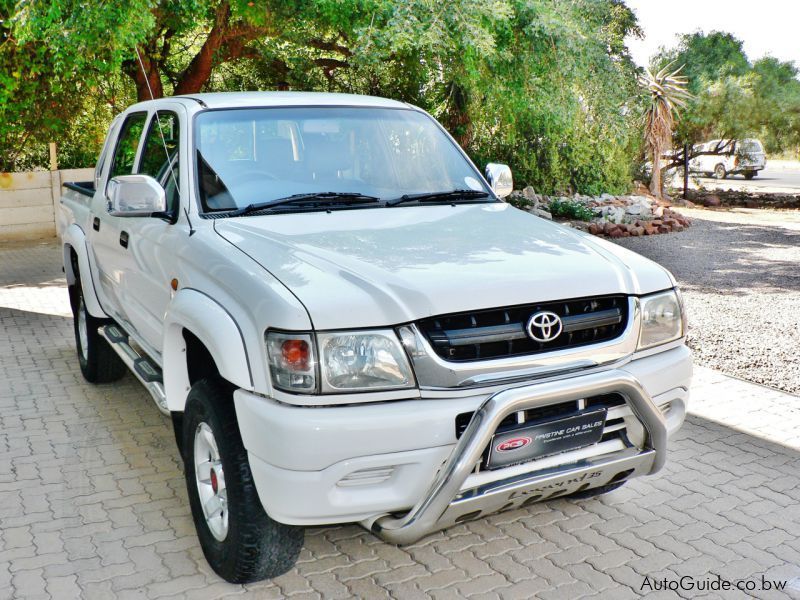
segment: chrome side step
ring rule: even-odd
[[[119,327],[113,324],[100,327],[99,332],[120,357],[130,370],[149,392],[160,412],[166,415],[171,415],[167,406],[163,383],[162,371],[147,357],[139,353],[130,345],[128,335]]]

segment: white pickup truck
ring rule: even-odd
[[[672,276],[659,265],[613,244],[523,212],[500,200],[513,189],[509,167],[490,163],[484,176],[440,125],[424,111],[399,101],[351,95],[300,93],[230,93],[166,98],[134,105],[113,121],[92,182],[66,184],[58,217],[81,370],[89,382],[112,382],[130,369],[173,422],[200,544],[212,568],[229,582],[245,582],[278,575],[292,567],[303,543],[303,526],[357,522],[391,543],[411,543],[434,531],[493,513],[564,495],[586,496],[609,491],[634,477],[654,473],[665,463],[668,440],[684,421],[691,370],[682,303]]]

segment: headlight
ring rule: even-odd
[[[394,331],[390,330],[377,330],[375,331],[318,333],[318,339],[321,357],[322,385],[322,392],[341,392],[414,387],[414,381],[410,365]]]
[[[640,298],[642,321],[638,346],[639,351],[680,338],[684,333],[684,327],[681,302],[675,290],[672,290]]]
[[[298,393],[315,393],[319,390],[323,393],[346,393],[350,392],[388,390],[414,387],[415,383],[411,367],[395,333],[391,330],[373,330],[369,331],[323,332],[316,333],[316,343],[319,349],[319,361],[316,357],[314,336],[310,333],[289,333],[273,331],[267,332],[266,339],[269,365],[273,383],[278,389]]]
[[[316,389],[316,360],[312,335],[305,333],[288,333],[269,331],[266,336],[268,360],[273,383],[276,387],[290,392],[313,393]]]

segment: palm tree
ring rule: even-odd
[[[678,111],[693,96],[686,90],[688,78],[679,74],[683,66],[673,70],[674,60],[655,73],[648,68],[639,78],[640,85],[646,89],[650,99],[649,103],[644,113],[644,134],[646,149],[652,161],[652,172],[650,184],[650,191],[654,196],[661,197],[662,193],[661,172],[661,158],[671,146],[674,121],[678,116]]]

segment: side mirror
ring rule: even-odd
[[[123,175],[112,178],[108,185],[107,193],[109,201],[109,215],[119,217],[137,217],[148,216],[166,211],[166,194],[162,186],[154,179],[147,175]]]
[[[496,163],[488,163],[485,169],[485,176],[495,194],[501,198],[507,197],[513,190],[513,178],[511,170],[508,165]]]

